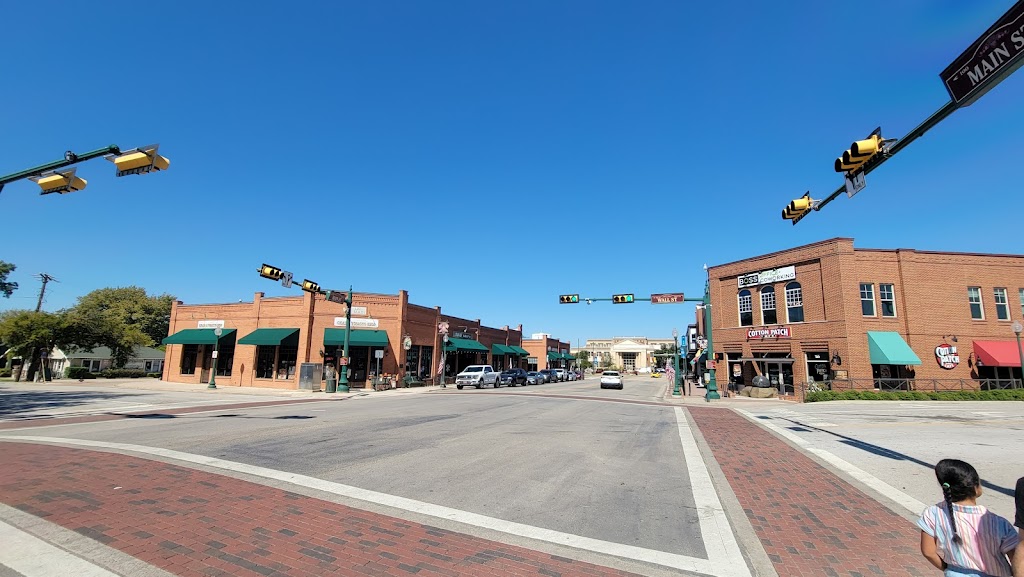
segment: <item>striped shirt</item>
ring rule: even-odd
[[[936,538],[938,555],[949,565],[983,572],[994,577],[1012,577],[1012,569],[1005,555],[1017,546],[1019,539],[1016,531],[1009,521],[989,511],[983,506],[953,505],[956,518],[956,527],[963,542],[953,543],[948,507],[944,501],[925,509],[918,521],[919,528],[929,535]]]

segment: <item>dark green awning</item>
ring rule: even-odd
[[[517,353],[510,347],[505,345],[499,344],[493,344],[491,348],[492,355],[516,355]]]
[[[869,350],[870,364],[896,365],[920,365],[921,361],[898,332],[874,331],[867,331]]]
[[[184,329],[163,339],[162,344],[213,344],[217,343],[217,337],[214,333],[214,329]],[[221,341],[228,339],[234,340],[235,329],[222,329]]]
[[[548,350],[547,356],[548,360],[558,360],[562,358],[561,354],[557,352],[549,351]]]
[[[568,360],[575,360],[576,357],[573,354],[569,353],[562,353],[562,358]]]
[[[356,346],[385,347],[389,344],[387,331],[383,330],[356,330],[352,329],[350,333],[349,342],[349,347]],[[333,328],[326,328],[324,338],[324,345],[329,346],[344,346],[345,329]]]
[[[476,340],[470,339],[454,338],[450,337],[448,344],[444,346],[445,351],[469,351],[488,352],[487,348]]]
[[[238,340],[238,344],[249,345],[276,346],[282,345],[297,346],[299,329],[295,328],[259,328]]]
[[[518,346],[511,346],[508,348],[512,349],[513,353],[522,356],[529,356],[529,352],[522,348]]]

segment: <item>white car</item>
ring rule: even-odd
[[[600,383],[601,389],[612,388],[623,389],[623,383],[621,374],[617,371],[604,371],[601,375]]]
[[[489,365],[469,365],[456,375],[456,383],[457,389],[461,390],[464,386],[473,386],[478,389],[488,383],[497,389],[500,385],[499,377],[501,372],[496,371]]]

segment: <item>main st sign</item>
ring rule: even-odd
[[[941,73],[940,77],[947,89],[952,100],[959,106],[968,106],[1024,63],[1024,0],[1020,0]]]

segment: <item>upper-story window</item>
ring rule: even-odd
[[[766,325],[777,324],[777,316],[775,292],[773,286],[765,286],[760,291],[762,319],[762,324]]]
[[[879,296],[881,316],[886,317],[896,317],[896,309],[893,284],[889,284],[879,283]]]
[[[787,318],[789,323],[804,322],[804,314],[802,302],[802,290],[801,286],[798,282],[794,281],[787,284],[785,288],[785,297],[787,312]]]
[[[1024,318],[1024,288],[1020,288],[1019,291],[1019,296],[1021,307],[1021,317]]]
[[[875,316],[875,305],[873,284],[869,283],[860,283],[860,296],[862,303],[862,312],[863,316]]]
[[[744,289],[739,292],[738,298],[740,321],[740,326],[753,326],[752,309],[752,302],[751,291]]]
[[[997,320],[1009,320],[1010,318],[1008,303],[1007,288],[994,288],[994,297],[997,316]]]
[[[981,291],[980,287],[968,287],[968,296],[971,318],[977,320],[983,320],[984,316],[983,307],[981,299]]]

